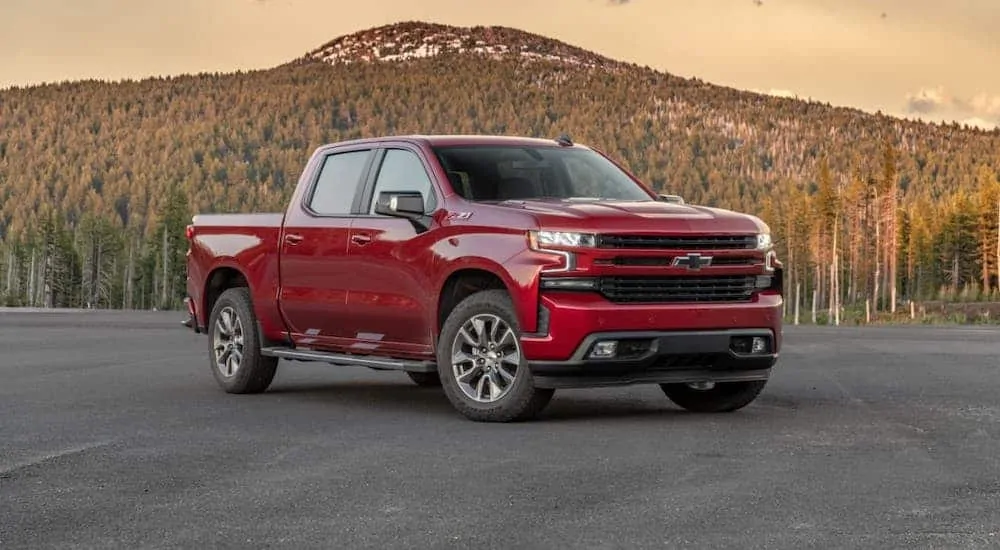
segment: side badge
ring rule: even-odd
[[[472,217],[472,212],[449,212],[445,219],[450,220],[466,220]]]

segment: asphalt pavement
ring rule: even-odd
[[[269,392],[257,396],[226,395],[216,386],[208,367],[206,339],[181,327],[179,313],[67,312],[0,312],[0,548],[420,548],[963,548],[1000,548],[1000,328],[878,328],[786,327],[786,351],[760,400],[733,414],[699,415],[678,410],[655,386],[560,391],[539,419],[518,425],[468,422],[450,407],[440,389],[419,389],[402,373],[284,362]]]

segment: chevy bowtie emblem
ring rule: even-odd
[[[686,267],[690,270],[698,270],[711,264],[712,260],[712,256],[703,256],[697,253],[691,253],[685,256],[679,256],[674,258],[672,264],[675,267]]]

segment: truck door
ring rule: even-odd
[[[349,264],[348,246],[352,215],[374,155],[374,148],[369,147],[332,149],[313,166],[310,178],[299,197],[294,197],[286,213],[280,244],[280,306],[294,341],[298,345],[320,348],[340,347],[351,341],[354,335],[347,311],[347,286],[356,268]]]
[[[430,276],[434,256],[432,246],[435,236],[435,228],[419,233],[411,222],[405,219],[375,214],[374,209],[378,194],[383,191],[418,191],[422,193],[427,213],[434,210],[438,200],[428,167],[417,148],[400,144],[388,146],[377,155],[372,171],[375,177],[371,192],[366,192],[362,204],[365,210],[357,216],[351,228],[348,246],[354,275],[348,294],[348,315],[357,340],[353,347],[380,354],[401,353],[425,353],[433,351],[432,325],[428,322],[437,306],[437,289],[432,288]]]

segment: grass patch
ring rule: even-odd
[[[901,305],[895,313],[886,311],[872,312],[870,322],[867,322],[864,305],[858,306],[843,307],[840,316],[840,325],[996,325],[1000,326],[1000,301],[976,302],[938,300],[934,301],[914,302],[912,312],[909,304]],[[833,325],[827,309],[817,310],[816,325]],[[811,311],[800,311],[799,324],[812,324]],[[784,322],[790,324],[794,323],[794,315],[785,315]]]

